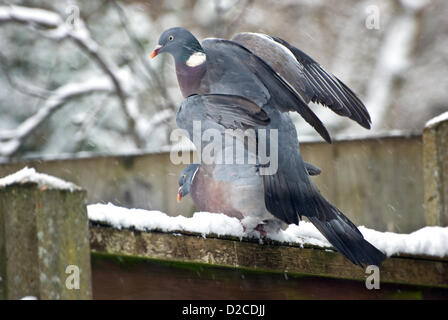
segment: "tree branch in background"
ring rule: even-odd
[[[139,58],[143,66],[147,72],[152,83],[154,88],[160,93],[164,101],[164,107],[167,107],[173,110],[176,110],[176,106],[169,96],[166,89],[158,75],[152,66],[148,63],[148,59],[145,59],[145,55],[148,55],[143,45],[129,27],[129,20],[123,8],[115,0],[111,2],[113,4],[117,11],[120,19],[121,25],[125,31],[138,53]]]
[[[59,41],[69,39],[90,56],[91,58],[109,78],[113,84],[114,92],[117,96],[120,102],[121,108],[126,118],[129,132],[138,148],[143,147],[143,139],[140,137],[136,128],[136,114],[128,107],[126,95],[118,76],[118,68],[113,62],[109,61],[108,57],[101,51],[98,45],[92,38],[83,21],[79,18],[76,22],[76,27],[74,28],[63,21],[61,17],[56,13],[47,10],[17,6],[0,6],[0,23],[14,22],[27,25],[33,29],[39,32],[42,36]]]
[[[226,38],[230,38],[234,34],[236,29],[239,25],[241,20],[246,13],[249,8],[252,4],[254,0],[246,0],[242,5],[240,11],[230,23],[228,21],[227,25],[226,34]]]
[[[240,22],[247,10],[252,4],[253,0],[238,1],[239,5],[237,10],[239,10],[238,14],[235,15],[231,22],[225,16],[230,10],[234,10],[237,6],[233,6],[226,8],[222,7],[221,0],[215,0],[214,4],[215,12],[216,17],[214,26],[217,38],[218,37],[227,39],[231,37],[237,28],[240,24]]]
[[[27,137],[43,124],[43,122],[47,119],[56,111],[69,101],[75,98],[95,93],[114,93],[114,88],[108,78],[104,78],[102,79],[94,79],[87,82],[79,83],[71,83],[60,87],[47,99],[43,107],[39,108],[37,112],[19,125],[16,129],[0,132],[0,143],[0,154],[6,157],[10,157],[14,155]]]
[[[79,150],[84,142],[88,137],[88,133],[95,125],[98,120],[97,115],[103,110],[105,106],[104,102],[106,101],[104,97],[100,102],[96,101],[96,106],[95,106],[89,110],[87,115],[86,115],[84,120],[80,122],[80,128],[76,132],[74,138],[74,142],[75,146],[72,150]]]
[[[0,67],[3,71],[10,86],[23,94],[41,99],[46,99],[52,94],[49,91],[34,87],[27,83],[19,82],[13,78],[10,74],[6,57],[0,53]]]

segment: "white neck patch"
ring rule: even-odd
[[[186,65],[190,67],[195,67],[199,65],[200,65],[206,61],[206,54],[202,52],[195,52],[190,56],[186,62]]]
[[[201,166],[198,166],[193,175],[190,183],[192,184],[197,172],[198,172],[198,171],[200,167]]]

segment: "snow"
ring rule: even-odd
[[[447,121],[448,121],[448,111],[438,116],[431,119],[425,124],[425,128],[429,128],[437,125],[442,122]]]
[[[431,2],[428,0],[402,0],[400,1],[403,7],[409,9],[407,10],[411,10],[415,11],[420,10],[424,7],[428,5]]]
[[[417,22],[412,12],[407,12],[399,16],[395,17],[393,22],[388,26],[388,30],[378,56],[377,64],[370,80],[369,86],[367,91],[366,106],[371,115],[374,131],[377,126],[381,124],[381,120],[385,118],[394,87],[394,82],[411,64],[410,56],[414,41],[415,35],[418,31]]]
[[[20,22],[35,23],[43,25],[50,27],[55,27],[62,23],[62,21],[59,15],[55,13],[42,9],[36,8],[32,8],[10,5],[12,6],[6,6],[0,7],[0,21],[15,20]]]
[[[166,232],[181,231],[186,231],[199,233],[205,236],[207,234],[227,235],[241,237],[244,235],[242,226],[238,219],[229,217],[223,214],[214,214],[203,212],[197,212],[190,218],[182,216],[171,217],[159,211],[151,211],[140,209],[130,209],[119,207],[109,203],[108,205],[100,204],[88,205],[88,215],[90,220],[105,223],[119,229],[124,228],[133,228],[144,231],[154,230],[158,230]]]
[[[5,142],[1,142],[1,139],[0,141],[0,154],[3,155],[8,155],[14,152],[20,146],[20,142],[17,140],[13,140]],[[2,132],[0,130],[0,138],[3,137],[1,136]]]
[[[147,120],[144,120],[141,116],[136,118],[140,120],[137,123],[137,129],[140,135],[143,136],[150,134],[157,126],[173,117],[174,113],[174,111],[170,109],[164,109],[158,112],[157,112],[153,115],[151,119]]]
[[[133,228],[137,230],[146,231],[156,230],[176,233],[184,231],[200,233],[204,237],[209,234],[233,236],[240,238],[247,237],[258,237],[254,232],[249,233],[245,232],[239,220],[222,214],[203,212],[197,212],[190,218],[182,216],[171,217],[159,211],[150,211],[139,209],[129,209],[120,207],[110,204],[94,204],[88,206],[88,216],[91,221],[103,223],[119,229],[124,228]],[[448,256],[448,227],[426,227],[409,234],[400,234],[389,232],[381,232],[361,226],[359,229],[366,239],[388,256],[403,254],[424,255],[443,257]],[[302,220],[299,226],[291,224],[286,229],[274,234],[268,234],[268,238],[281,242],[301,245],[312,245],[327,248],[332,246],[311,223]]]
[[[39,173],[33,168],[24,167],[24,168],[17,172],[0,179],[0,189],[8,186],[16,184],[35,183],[40,187],[44,187],[52,189],[67,190],[71,191],[80,190],[80,188],[74,184],[52,176],[45,174]]]
[[[448,227],[440,227],[435,226],[431,227],[425,227],[409,234],[400,234],[389,232],[381,232],[363,227],[358,228],[367,240],[383,251],[386,255],[390,256],[396,254],[403,253],[415,255],[420,255],[437,256],[441,257],[448,256]]]
[[[36,113],[24,121],[14,129],[10,128],[6,131],[0,129],[0,140],[6,140],[5,137],[10,137],[7,142],[0,141],[0,155],[7,157],[20,153],[20,147],[26,138],[45,120],[53,116],[55,110],[66,104],[71,98],[83,96],[96,92],[114,92],[120,101],[120,106],[125,114],[129,129],[133,128],[135,122],[137,127],[143,127],[138,123],[141,117],[137,103],[130,103],[136,100],[138,91],[134,88],[142,81],[135,81],[135,76],[129,65],[120,68],[110,56],[92,37],[88,28],[80,17],[74,20],[74,25],[70,23],[72,17],[71,15],[64,21],[62,16],[54,12],[42,9],[17,6],[0,6],[0,22],[18,22],[26,24],[41,36],[58,41],[69,40],[89,56],[90,60],[98,66],[106,76],[107,84],[104,80],[96,83],[88,77],[82,77],[89,80],[79,83],[70,83],[60,86],[45,102],[45,106],[38,109]],[[56,139],[49,139],[47,145],[56,140],[61,151],[68,146],[63,142],[68,139]],[[124,150],[128,150],[128,145],[139,144],[125,141],[122,145]],[[117,139],[111,138],[107,140],[117,148]],[[143,137],[138,136],[138,132],[135,132],[136,140],[143,140]],[[71,135],[67,129],[65,136]],[[79,143],[74,143],[74,147],[78,147]],[[76,68],[71,68],[70,73]],[[117,134],[123,134],[120,130]],[[148,89],[144,88],[139,91]],[[130,136],[134,136],[133,132]]]
[[[17,128],[4,131],[0,130],[0,139],[5,138],[9,138],[10,140],[6,142],[0,142],[0,154],[8,156],[17,150],[20,146],[22,139],[28,135],[45,121],[53,112],[64,104],[68,100],[74,97],[95,92],[111,92],[113,89],[109,78],[104,77],[100,77],[77,83],[69,83],[58,88],[39,110],[20,124]]]

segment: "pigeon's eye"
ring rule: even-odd
[[[186,178],[186,174],[183,174],[182,178],[185,180]]]
[[[174,36],[172,35],[171,34],[168,38],[169,41],[173,41],[174,40]]]

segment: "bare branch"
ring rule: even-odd
[[[144,58],[146,54],[144,47],[129,27],[129,20],[123,8],[115,1],[110,2],[115,6],[119,16],[121,25],[125,31],[131,41],[137,50],[139,58],[143,66],[149,75],[152,82],[155,88],[161,95],[167,107],[173,110],[176,110],[176,106],[169,96],[167,92],[166,88],[162,83],[160,78],[154,69],[148,62],[148,60]]]
[[[32,116],[19,125],[16,129],[0,132],[0,141],[5,141],[0,143],[0,152],[3,156],[10,157],[14,155],[27,137],[38,128],[42,125],[42,123],[52,115],[56,111],[65,104],[72,99],[94,93],[114,93],[114,89],[108,78],[101,79],[94,79],[90,81],[81,83],[72,83],[62,86],[55,91],[52,96],[47,99],[44,106],[41,108]]]
[[[0,67],[3,71],[5,75],[7,80],[11,87],[26,95],[34,97],[41,99],[47,99],[51,94],[51,92],[39,88],[35,88],[28,84],[16,81],[10,74],[6,57],[0,53]]]
[[[74,142],[75,146],[73,149],[75,152],[81,148],[82,143],[86,140],[88,136],[88,132],[93,128],[98,120],[97,115],[102,111],[105,106],[104,103],[104,99],[100,100],[102,101],[97,102],[95,107],[89,110],[88,114],[82,122],[74,137]]]
[[[106,55],[101,52],[96,42],[93,41],[83,23],[79,23],[80,27],[76,32],[71,31],[66,35],[70,38],[88,53],[97,64],[110,78],[115,88],[116,93],[120,101],[122,109],[127,119],[128,128],[136,144],[140,149],[143,145],[143,140],[138,134],[136,128],[136,121],[127,105],[125,93],[117,75],[117,69],[115,65],[109,61]]]
[[[233,34],[235,29],[240,25],[240,22],[247,10],[252,4],[253,0],[238,1],[238,5],[224,7],[221,0],[215,0],[214,4],[215,14],[214,27],[217,37],[228,38]],[[226,18],[226,15],[231,11],[233,11],[231,15],[235,17],[230,20]],[[238,10],[240,12],[234,12]]]
[[[47,29],[56,28],[63,23],[61,17],[56,13],[47,10],[36,8],[31,8],[19,6],[12,6],[4,6],[0,7],[0,23],[11,22],[15,22],[23,24],[33,25],[38,27]]]
[[[230,23],[227,23],[226,36],[226,38],[230,38],[233,34],[234,33],[236,28],[240,25],[240,22],[242,18],[247,12],[247,11],[252,5],[254,0],[246,0],[241,7],[240,12],[234,17]]]
[[[113,62],[109,61],[108,57],[101,51],[98,45],[92,38],[82,19],[78,19],[77,28],[72,28],[63,22],[59,15],[50,11],[41,9],[16,6],[4,6],[0,8],[0,23],[15,22],[28,25],[38,31],[44,36],[58,41],[68,39],[72,40],[77,46],[87,53],[109,78],[113,84],[116,94],[120,102],[121,108],[127,120],[128,130],[137,146],[139,148],[143,146],[143,140],[138,134],[136,127],[136,121],[128,107],[126,99],[126,95],[117,74],[118,69]]]

